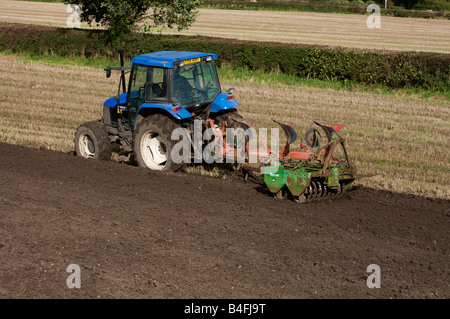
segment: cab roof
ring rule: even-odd
[[[133,65],[135,63],[145,65],[158,67],[171,68],[173,67],[173,63],[179,61],[183,61],[208,56],[212,56],[213,60],[217,60],[217,55],[213,54],[197,52],[183,51],[160,51],[151,53],[143,54],[133,58],[132,61]]]

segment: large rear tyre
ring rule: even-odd
[[[100,160],[110,160],[112,152],[112,147],[108,135],[108,133],[104,130],[103,123],[99,121],[94,121],[90,122],[87,122],[81,125],[77,130],[75,134],[75,141],[74,139],[76,155],[89,159],[90,158]]]
[[[136,129],[134,136],[133,147],[136,160],[139,166],[148,168],[153,170],[170,171],[176,171],[180,169],[184,163],[175,163],[171,156],[173,147],[178,141],[171,140],[171,134],[173,130],[180,127],[179,125],[169,118],[162,115],[154,115],[146,118],[139,123]]]

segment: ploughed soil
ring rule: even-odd
[[[0,298],[319,298],[450,298],[450,260],[449,256],[450,202],[359,187],[353,189],[338,199],[306,204],[272,198],[260,184],[234,176],[233,181],[183,173],[162,173],[119,163],[81,159],[72,155],[5,144],[0,145]],[[66,272],[70,264],[79,264],[81,288],[68,289],[67,280],[72,272]],[[379,265],[381,288],[368,288],[367,279],[372,277],[366,268],[372,264]]]

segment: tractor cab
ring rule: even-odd
[[[122,67],[109,67],[105,69],[108,78],[113,70],[121,71],[121,76],[118,95],[110,98],[104,102],[104,121],[108,131],[117,134],[117,128],[122,132],[129,131],[128,135],[132,134],[137,116],[154,112],[166,114],[176,120],[185,120],[203,113],[207,114],[237,108],[237,103],[232,94],[233,90],[223,93],[221,89],[216,69],[215,62],[217,55],[205,53],[180,51],[163,51],[139,55],[133,58],[131,67],[123,66],[123,56],[120,50]],[[125,73],[130,73],[128,85],[125,84]],[[120,126],[124,126],[121,131]]]

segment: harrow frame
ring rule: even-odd
[[[305,145],[302,140],[301,145],[302,151],[298,152],[290,151],[290,145],[297,139],[297,135],[291,123],[275,121],[281,126],[287,137],[287,142],[280,154],[278,164],[270,167],[262,167],[264,175],[264,181],[269,190],[277,198],[282,199],[289,197],[298,202],[303,203],[337,197],[342,195],[349,187],[356,178],[367,177],[370,175],[358,175],[355,165],[350,161],[345,146],[345,139],[338,133],[345,125],[339,124],[314,121],[325,133],[328,142],[324,145]],[[342,147],[344,158],[337,158],[335,154],[338,147]]]

